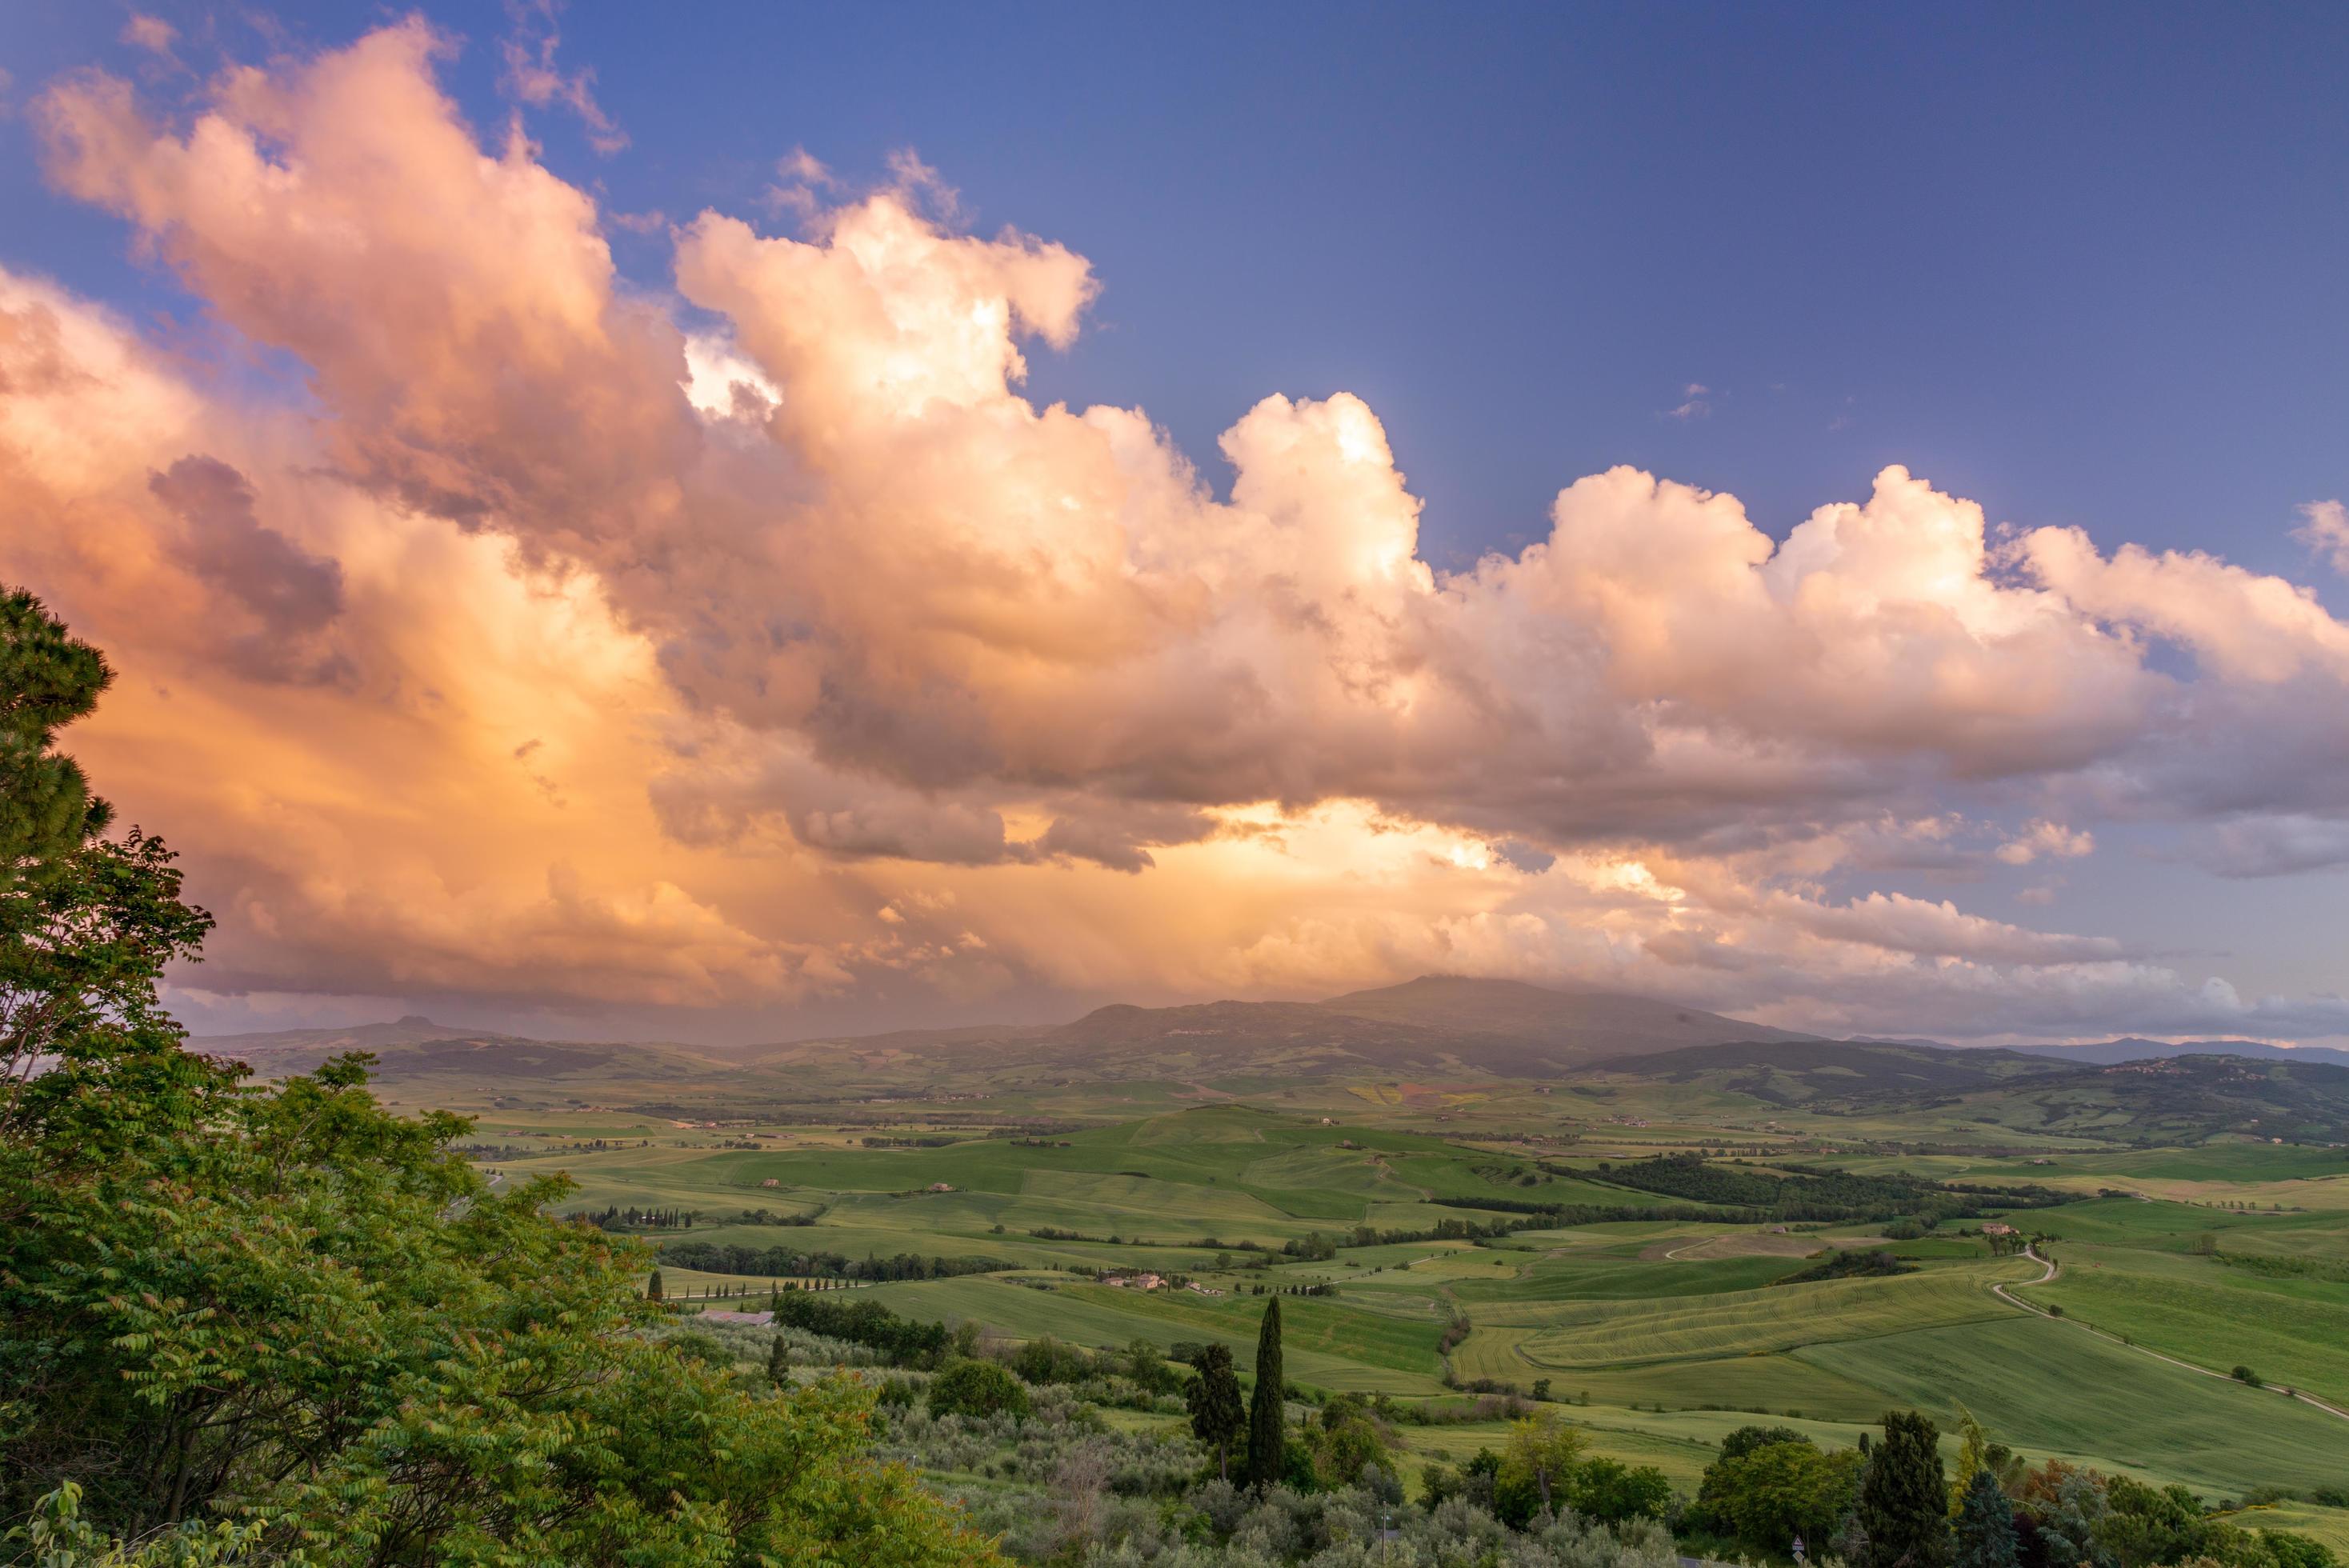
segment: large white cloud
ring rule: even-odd
[[[2214,1016],[2219,993],[2103,937],[2035,932],[1855,878],[2056,862],[2092,875],[2098,822],[2152,822],[2238,874],[2295,871],[2348,858],[2349,632],[2310,591],[2199,554],[2101,552],[2076,530],[2008,531],[1899,467],[1773,541],[1734,500],[1620,468],[1566,486],[1541,542],[1444,574],[1418,556],[1419,511],[1374,411],[1353,396],[1268,397],[1226,432],[1221,495],[1137,408],[1038,407],[1021,394],[1028,352],[1071,343],[1098,287],[1085,259],[1047,240],[961,232],[922,169],[776,233],[709,211],[674,230],[674,298],[618,275],[594,198],[545,168],[518,128],[486,148],[434,79],[449,44],[412,20],[313,58],[229,73],[175,120],[103,75],[56,84],[38,109],[59,187],[116,212],[229,330],[304,366],[316,413],[252,398],[50,284],[0,280],[0,471],[20,489],[0,557],[150,681],[92,731],[119,792],[150,802],[224,887],[223,985],[749,1004],[908,973],[960,995],[1004,985],[1295,991],[1444,966],[1600,980],[1856,1027],[1982,1032]],[[2334,1015],[2238,1002],[2240,1019],[2326,1033]]]

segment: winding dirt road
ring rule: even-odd
[[[2231,1376],[2156,1351],[2068,1317],[2060,1317],[2012,1294],[2005,1284],[1993,1284],[1990,1288],[1998,1297],[2024,1311],[2079,1328],[2116,1345],[2199,1375],[2233,1382]],[[2349,1411],[2301,1390],[2272,1389],[2336,1418],[2349,1421]],[[2044,1265],[2043,1274],[2026,1284],[2044,1284],[2058,1277],[2059,1264],[2027,1246],[2023,1255]]]

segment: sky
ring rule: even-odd
[[[124,818],[163,832],[220,926],[170,1001],[200,1033],[424,1014],[523,1033],[742,1041],[1226,996],[1312,996],[1441,970],[1638,992],[1796,1028],[1988,1042],[2143,1035],[2349,1040],[2349,107],[2333,80],[2349,33],[2339,7],[1561,7],[1002,8],[120,6],[25,4],[0,15],[0,575],[35,589],[121,672],[99,713],[67,738]]]

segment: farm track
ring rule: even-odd
[[[1992,1284],[1990,1289],[2002,1299],[2035,1315],[2077,1327],[2106,1341],[2196,1374],[2223,1381],[2234,1381],[2230,1375],[2162,1353],[2069,1317],[2057,1317],[2054,1314],[2012,1295],[2004,1284]],[[2297,1388],[2284,1391],[2286,1397],[2309,1405],[2337,1418],[2349,1421],[2349,1411]],[[2025,1284],[2045,1284],[2059,1276],[2060,1266],[2054,1259],[2037,1253],[2034,1247],[2025,1247],[2024,1256],[2044,1265],[2044,1274]]]

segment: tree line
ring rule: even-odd
[[[212,918],[187,900],[171,851],[137,826],[121,832],[55,736],[94,707],[112,672],[28,593],[0,593],[0,1523],[16,1526],[4,1551],[46,1563],[141,1568],[238,1563],[400,1568],[452,1561],[705,1563],[823,1560],[920,1565],[995,1562],[994,1552],[908,1477],[866,1457],[866,1396],[847,1384],[755,1390],[647,1336],[658,1309],[642,1302],[643,1246],[545,1213],[572,1191],[561,1174],[492,1186],[451,1146],[474,1133],[465,1118],[391,1114],[367,1089],[371,1057],[354,1052],[274,1085],[251,1084],[243,1068],[190,1052],[157,990],[166,965],[198,957]]]
[[[658,1256],[665,1264],[703,1272],[773,1278],[793,1275],[877,1282],[941,1278],[1001,1271],[1016,1266],[1005,1260],[983,1256],[927,1256],[908,1253],[885,1257],[871,1254],[858,1259],[833,1251],[777,1246],[760,1248],[739,1243],[672,1241],[661,1245]]]

